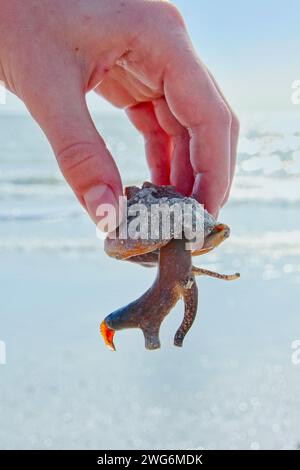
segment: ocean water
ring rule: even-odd
[[[154,271],[109,259],[104,255],[102,243],[96,236],[94,228],[60,174],[48,143],[35,123],[26,116],[2,114],[0,120],[0,338],[6,345],[7,364],[0,366],[0,448],[266,448],[296,448],[300,446],[300,366],[293,359],[293,342],[300,339],[299,289],[300,285],[300,132],[296,115],[279,113],[243,116],[237,172],[230,201],[219,217],[232,228],[231,238],[215,252],[202,258],[200,265],[226,272],[240,270],[241,280],[231,284],[211,279],[199,280],[200,302],[198,317],[181,351],[172,347],[172,339],[182,315],[182,305],[178,305],[162,327],[162,350],[150,353],[143,350],[143,338],[136,330],[117,335],[117,353],[113,354],[105,349],[99,337],[99,323],[107,313],[137,297],[149,286],[154,276]],[[143,142],[122,114],[104,114],[95,117],[95,121],[117,161],[125,184],[140,183],[149,177],[143,154]]]

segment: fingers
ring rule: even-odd
[[[103,97],[108,101],[115,106],[119,108],[125,108],[133,105],[137,103],[133,97],[128,91],[125,86],[124,86],[118,81],[111,77],[104,79],[101,84],[96,87],[94,91]]]
[[[166,100],[171,111],[179,122],[188,129],[190,137],[190,160],[195,176],[193,191],[194,196],[203,204],[209,212],[216,216],[226,196],[230,182],[230,134],[232,118],[229,109],[216,88],[206,69],[194,53],[189,42],[187,42],[187,47],[183,47],[177,52],[176,59],[171,58],[169,64],[166,69],[164,83]]]
[[[236,167],[237,153],[237,149],[239,134],[239,121],[237,117],[233,111],[219,87],[216,81],[208,69],[208,72],[215,86],[222,97],[228,108],[231,114],[231,118],[230,141],[230,183],[224,199],[222,205],[225,205],[228,200],[233,180]]]
[[[26,92],[25,101],[33,116],[43,129],[53,148],[60,168],[65,178],[82,204],[86,209],[93,220],[97,223],[108,215],[101,212],[99,205],[108,204],[117,211],[119,198],[122,194],[122,186],[120,176],[116,166],[102,139],[96,129],[89,114],[83,94],[77,84],[70,82],[67,86],[57,89],[55,84],[50,84],[45,93],[38,96],[30,92]],[[109,215],[114,219],[115,215],[114,211]],[[112,224],[113,220],[106,220]],[[109,229],[113,229],[110,224]]]
[[[209,123],[203,127],[197,126],[190,128],[191,141],[190,148],[192,165],[195,173],[195,180],[193,190],[194,197],[204,205],[208,212],[216,217],[227,193],[230,181],[230,161],[229,157],[230,153],[230,122],[217,120]]]
[[[172,185],[174,185],[179,192],[185,195],[190,195],[192,191],[194,180],[193,170],[190,161],[190,152],[189,148],[190,144],[189,132],[179,123],[171,112],[164,98],[160,98],[153,102],[156,116],[160,125],[165,131],[172,138],[173,148],[171,159],[170,181]]]
[[[138,103],[151,101],[153,94],[152,90],[139,80],[127,70],[117,65],[115,65],[105,76],[102,82],[97,87],[95,91],[105,98],[114,105],[121,108],[126,108],[138,104]]]
[[[141,133],[144,136],[147,161],[151,174],[151,179],[154,184],[161,185],[170,185],[170,160],[172,149],[172,143],[170,138],[166,132],[161,127],[158,123],[155,115],[152,102],[146,102],[130,107],[126,109],[127,114],[134,125]]]
[[[230,151],[230,183],[226,193],[223,201],[222,206],[226,204],[229,198],[230,192],[232,185],[236,168],[237,156],[238,143],[240,126],[239,124],[239,120],[238,119],[234,113],[232,113],[231,122],[231,128]]]

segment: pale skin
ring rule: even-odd
[[[146,157],[154,184],[173,184],[181,193],[194,195],[215,217],[228,198],[234,173],[239,126],[238,121],[211,74],[195,52],[180,12],[170,2],[155,0],[1,0],[0,21],[0,80],[23,101],[48,138],[64,176],[81,203],[95,222],[99,221],[96,212],[99,205],[105,203],[118,207],[118,200],[123,191],[121,178],[113,158],[95,127],[86,105],[85,94],[92,89],[116,106],[125,110],[130,120],[144,137]]]

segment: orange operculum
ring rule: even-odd
[[[113,351],[117,351],[116,350],[113,340],[115,332],[116,331],[110,328],[109,328],[104,320],[101,324],[100,327],[100,331],[105,343],[108,347],[110,349]]]

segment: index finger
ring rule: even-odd
[[[186,44],[184,39],[181,49],[177,48],[175,56],[171,58],[166,68],[164,78],[164,90],[166,99],[171,110],[180,123],[188,129],[190,136],[190,158],[195,176],[193,193],[197,200],[202,203],[209,212],[216,216],[223,201],[230,182],[230,137],[231,113],[208,73],[206,68],[194,52],[190,43]]]

